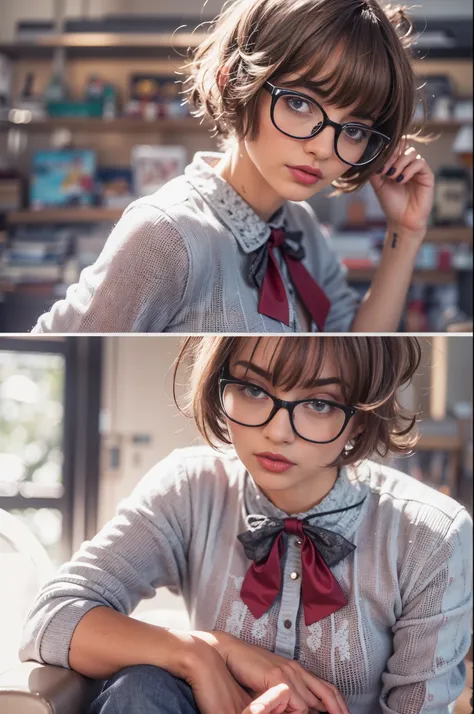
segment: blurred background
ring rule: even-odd
[[[153,0],[42,0],[0,0],[0,332],[29,331],[37,320],[98,255],[114,223],[134,197],[150,193],[181,171],[197,150],[217,149],[208,127],[191,117],[180,93],[179,73],[189,50],[196,46],[222,5],[221,0],[176,0],[172,3],[158,3]],[[417,37],[412,58],[421,89],[413,126],[420,125],[423,104],[428,112],[423,132],[438,138],[422,150],[437,176],[435,205],[427,239],[421,249],[402,325],[409,331],[472,331],[472,5],[470,0],[424,0],[412,8]],[[311,201],[321,220],[331,229],[338,253],[348,267],[350,283],[365,294],[378,261],[384,230],[383,216],[370,186],[350,196],[327,200],[327,194],[320,193]]]
[[[173,337],[145,337],[19,338],[0,336],[0,580],[0,672],[15,661],[22,619],[41,582],[113,516],[119,500],[127,496],[149,468],[175,448],[182,448],[201,441],[192,421],[178,411],[172,399],[172,371],[181,340]],[[421,410],[420,440],[413,456],[386,461],[463,503],[472,512],[472,339],[466,335],[422,337],[423,361],[412,384],[399,394],[404,406]],[[159,590],[155,598],[142,602],[132,616],[156,623],[185,628],[188,622],[181,599],[165,590]]]

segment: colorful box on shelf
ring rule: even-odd
[[[96,165],[96,159],[94,151],[83,149],[75,150],[49,150],[37,151],[33,158],[33,171],[30,195],[31,204],[32,208],[39,209],[51,206],[71,207],[92,205]]]

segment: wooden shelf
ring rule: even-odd
[[[148,57],[153,58],[177,50],[181,53],[188,48],[196,48],[207,35],[201,32],[197,33],[180,31],[173,34],[165,33],[132,33],[128,34],[104,33],[68,33],[39,37],[35,39],[0,44],[0,53],[4,54],[13,59],[24,58],[51,58],[56,49],[63,48],[68,51],[68,56],[75,57],[113,57],[117,58],[132,56]]]
[[[168,133],[179,132],[208,132],[211,128],[209,122],[201,122],[192,116],[172,119],[159,119],[151,121],[131,118],[119,118],[111,120],[106,120],[99,118],[49,118],[45,120],[26,123],[0,122],[0,131],[7,131],[14,128],[36,133],[53,131],[57,129],[68,129],[74,132],[88,132],[93,133],[108,132],[129,133],[164,132]]]
[[[470,120],[449,120],[445,121],[433,120],[428,120],[424,122],[417,121],[412,125],[416,129],[422,129],[422,133],[431,132],[456,132],[463,126],[472,124],[472,119]]]
[[[473,228],[469,226],[435,226],[428,229],[424,243],[467,243],[472,245],[473,241]]]
[[[421,434],[416,447],[416,451],[458,451],[462,449],[463,445],[463,441],[460,434],[455,435],[437,434],[438,435],[430,434]]]
[[[15,288],[16,288],[15,284],[6,282],[1,282],[0,280],[0,293],[11,293],[15,292]]]
[[[117,222],[123,213],[123,209],[114,209],[99,207],[79,207],[77,208],[65,208],[34,210],[27,210],[12,212],[7,215],[7,223],[10,225],[42,224],[55,223],[80,223],[103,222]]]
[[[413,275],[412,283],[417,284],[431,284],[444,285],[456,283],[456,275],[454,271],[419,270],[416,270]],[[358,270],[348,270],[347,279],[349,283],[369,283],[372,281],[376,271],[376,267]]]

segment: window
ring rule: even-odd
[[[96,527],[96,504],[98,473],[99,443],[98,423],[100,403],[101,338],[30,339],[0,338],[0,507],[23,520],[46,549],[55,563],[63,562],[83,540],[92,536]]]

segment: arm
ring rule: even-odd
[[[371,177],[371,183],[386,216],[388,229],[380,264],[368,293],[356,316],[351,330],[361,332],[391,332],[397,330],[412,277],[416,256],[426,234],[429,217],[433,205],[434,187],[434,175],[424,158],[404,139],[394,151],[382,169]]]
[[[33,604],[24,627],[20,657],[21,661],[32,660],[70,668],[69,652],[74,632],[84,616],[96,608],[110,608],[123,616],[130,615],[141,599],[153,597],[158,587],[172,587],[186,594],[188,589],[187,549],[191,536],[191,505],[190,490],[187,474],[180,466],[179,453],[173,454],[153,468],[137,487],[129,499],[121,503],[117,514],[90,542],[86,542],[70,562],[63,565],[55,576],[45,584]],[[91,647],[95,646],[92,638]]]
[[[388,661],[386,671],[382,676],[383,686],[380,701],[382,714],[448,714],[450,704],[454,703],[463,689],[465,676],[464,658],[468,651],[471,638],[472,538],[472,521],[464,509],[458,513],[440,547],[428,553],[412,591],[404,596],[402,613],[393,628],[393,653]]]
[[[100,332],[163,331],[177,313],[182,303],[187,283],[189,264],[187,250],[183,239],[173,224],[157,207],[142,203],[132,205],[125,213],[113,230],[96,262],[83,270],[78,283],[68,287],[65,299],[56,302],[49,312],[41,316],[32,331],[36,333],[63,332]]]
[[[408,291],[411,281],[416,258],[424,233],[420,237],[409,235],[405,229],[394,226],[389,226],[387,232],[380,263],[370,288],[361,304],[351,328],[355,332],[396,332],[400,323]]]

